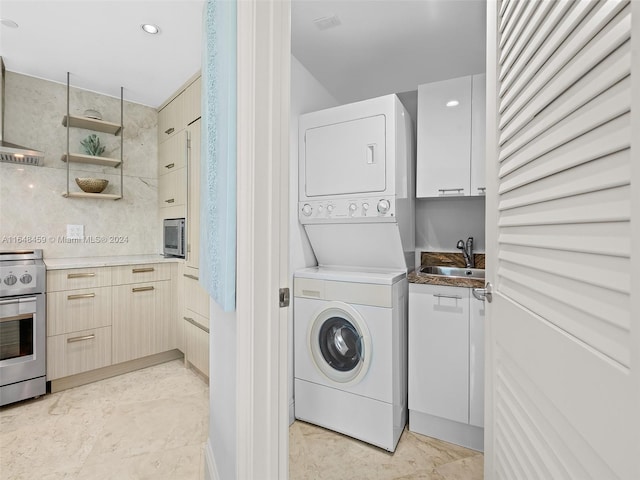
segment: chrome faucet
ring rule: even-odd
[[[457,242],[457,248],[461,250],[463,254],[466,265],[466,268],[474,268],[475,266],[473,251],[473,237],[468,237],[466,244],[462,239]]]

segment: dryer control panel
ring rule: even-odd
[[[395,222],[395,196],[366,196],[366,197],[342,199],[336,198],[330,200],[310,201],[299,202],[299,219],[302,224],[317,223],[349,223],[372,222]]]

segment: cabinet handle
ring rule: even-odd
[[[183,274],[184,277],[198,281],[199,279],[200,278],[194,275],[188,274]]]
[[[446,298],[462,300],[462,298],[461,296],[453,295],[437,294],[432,295],[435,297],[442,298]]]
[[[132,273],[145,273],[152,272],[154,271],[154,267],[148,267],[144,268],[136,268],[132,269]]]
[[[144,287],[140,287],[132,288],[132,292],[136,293],[137,292],[150,291],[154,290],[154,287],[152,286],[148,286]]]
[[[165,133],[169,135],[175,131],[175,129],[176,128],[172,127],[170,128],[166,130],[165,129]]]
[[[67,341],[67,343],[72,343],[81,341],[90,340],[95,338],[95,334],[88,334],[90,335],[86,335],[77,337],[68,338]]]
[[[478,187],[477,189],[480,194],[485,194],[486,192],[486,187]]]
[[[174,200],[176,199],[172,198],[164,201],[167,203],[173,203],[176,201]]]
[[[210,329],[200,324],[193,319],[189,317],[183,317],[185,321],[186,321],[191,324],[206,332],[206,333],[210,333]]]
[[[463,193],[464,192],[464,188],[451,188],[447,189],[438,189],[438,192],[440,192],[440,195],[445,195],[449,192],[457,192],[458,195]]]
[[[82,278],[89,277],[93,277],[97,274],[93,273],[70,273],[72,274],[68,274],[67,277],[69,279]]]
[[[81,299],[86,298],[93,298],[95,297],[95,293],[89,293],[85,294],[80,294],[68,295],[67,298],[69,300]]]
[[[176,163],[171,163],[166,165],[165,164],[165,168],[169,169],[174,168],[175,164]]]

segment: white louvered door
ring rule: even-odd
[[[485,479],[548,479],[603,480],[640,478],[638,367],[640,347],[637,282],[632,296],[631,282],[640,278],[632,267],[632,245],[638,246],[637,225],[637,186],[633,189],[631,159],[640,160],[633,147],[640,123],[631,113],[632,95],[640,94],[638,39],[631,39],[631,14],[640,15],[640,8],[627,1],[488,1],[487,134],[487,276],[493,285],[493,302],[487,305],[486,356]]]

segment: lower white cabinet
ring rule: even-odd
[[[410,430],[482,451],[484,378],[484,335],[483,331],[484,303],[473,297],[471,289],[467,288],[417,284],[409,284],[408,401],[410,414],[409,425]]]

